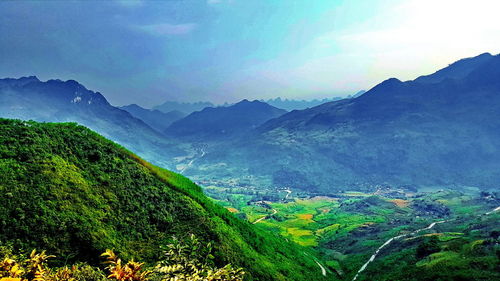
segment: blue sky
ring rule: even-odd
[[[78,2],[16,1],[0,1],[0,77],[15,77],[36,75],[42,80],[54,78],[76,80],[93,90],[100,91],[115,105],[134,103],[149,107],[167,100],[188,101],[209,100],[217,103],[238,101],[244,98],[253,99],[281,97],[306,99],[342,96],[369,88],[390,77],[406,80],[430,73],[458,59],[486,52],[500,53],[500,18],[496,14],[500,9],[496,0],[463,1],[459,0],[349,0],[285,1],[261,0],[195,0],[189,1],[82,1]]]

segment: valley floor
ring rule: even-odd
[[[412,274],[436,267],[442,268],[444,277],[462,273],[467,276],[470,264],[478,264],[482,273],[476,280],[487,280],[493,276],[498,276],[498,254],[500,250],[498,235],[500,230],[498,226],[500,198],[495,193],[465,193],[447,190],[423,192],[385,187],[376,188],[370,193],[347,191],[330,194],[311,194],[303,191],[286,188],[278,188],[265,190],[231,184],[226,188],[219,182],[219,186],[213,184],[204,187],[205,193],[239,217],[270,231],[281,235],[291,242],[316,249],[322,257],[321,265],[318,269],[339,280],[372,280],[368,276],[380,276],[380,280],[394,280],[395,271],[407,266]],[[424,273],[421,279],[413,276],[411,280],[428,280]],[[384,275],[379,269],[389,267]],[[466,256],[461,259],[454,259],[455,255]],[[435,248],[426,252],[426,247]],[[480,257],[489,257],[481,261]]]

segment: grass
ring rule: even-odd
[[[0,196],[0,243],[9,245],[16,249],[42,248],[60,257],[63,262],[85,262],[99,265],[99,254],[106,249],[113,249],[126,259],[136,258],[147,263],[155,263],[162,254],[161,247],[174,235],[181,238],[192,233],[205,243],[213,242],[215,263],[222,264],[231,263],[245,268],[248,273],[247,278],[255,280],[301,280],[305,274],[319,280],[323,279],[313,259],[305,258],[305,252],[314,257],[314,251],[287,242],[283,239],[235,217],[226,209],[204,195],[201,188],[183,176],[150,164],[127,150],[85,128],[72,123],[66,124],[47,124],[0,119],[0,193],[7,196]]]
[[[286,228],[286,230],[282,235],[290,238],[295,242],[300,245],[305,246],[313,247],[318,245],[318,243],[315,236],[311,230],[307,230],[294,227],[292,228]]]
[[[339,198],[323,196],[317,196],[296,198],[289,202],[269,202],[269,209],[257,206],[231,202],[230,206],[239,210],[247,215],[250,221],[271,213],[272,208],[278,213],[260,222],[259,226],[272,232],[281,235],[290,241],[306,247],[313,247],[321,251],[323,262],[332,272],[343,273],[343,278],[348,279],[353,278],[353,273],[359,269],[379,246],[392,237],[426,227],[433,221],[440,219],[452,219],[448,224],[439,225],[429,232],[424,232],[416,236],[394,242],[389,248],[398,249],[401,256],[386,256],[386,248],[377,259],[388,265],[395,265],[405,259],[406,266],[415,266],[415,248],[421,239],[435,237],[439,243],[445,243],[442,253],[454,249],[465,243],[465,251],[475,253],[484,248],[484,241],[479,238],[485,236],[482,230],[469,230],[469,225],[455,218],[469,219],[492,209],[472,196],[454,192],[421,193],[404,199],[377,196],[367,193],[350,191],[345,193],[339,194]],[[421,268],[430,267],[435,268],[464,265],[451,263],[449,259],[453,259],[453,254],[446,253],[434,256],[420,263]],[[413,201],[424,200],[438,206],[447,206],[449,214],[439,218],[439,213],[427,216],[422,214]],[[467,243],[462,239],[473,236],[478,238],[476,242]],[[385,268],[385,272],[391,272],[398,266]],[[367,274],[358,280],[367,280],[371,275]],[[394,280],[384,276],[381,280]],[[404,247],[410,247],[407,252]]]

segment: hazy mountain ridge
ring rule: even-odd
[[[174,154],[179,153],[178,149],[172,146],[176,141],[170,140],[154,130],[141,120],[133,117],[130,113],[110,105],[102,94],[88,90],[84,86],[73,80],[64,81],[58,80],[50,80],[43,82],[32,76],[18,79],[0,79],[0,117],[47,122],[77,122],[94,130],[136,152],[142,156],[166,167],[170,166],[168,159]]]
[[[213,103],[209,102],[192,102],[194,103],[186,102],[167,101],[162,104],[153,107],[152,109],[154,110],[158,110],[163,112],[166,113],[173,111],[179,111],[187,115],[193,112],[202,110],[203,109],[207,107],[212,107],[216,106]]]
[[[415,82],[426,83],[435,83],[440,82],[447,78],[452,79],[463,79],[475,69],[480,66],[490,61],[493,56],[489,53],[484,53],[472,58],[465,58],[458,61],[432,74],[428,75],[421,76],[414,80]]]
[[[461,60],[433,74],[405,82],[392,78],[381,83],[359,97],[330,102],[304,110],[296,110],[287,113],[264,103],[244,101],[228,107],[205,108],[173,123],[165,132],[172,138],[183,138],[182,142],[216,142],[197,164],[210,166],[216,163],[225,163],[236,169],[265,178],[266,183],[276,185],[289,185],[310,190],[323,190],[343,188],[364,188],[382,183],[398,185],[414,184],[422,186],[436,185],[493,187],[500,178],[499,157],[500,124],[493,116],[499,116],[500,68],[499,56],[484,54],[477,57]],[[176,143],[156,133],[144,123],[121,110],[110,106],[102,95],[89,91],[75,81],[64,82],[56,80],[41,82],[34,76],[20,79],[3,79],[1,86],[1,111],[5,117],[51,121],[77,121],[99,131],[164,166],[172,165],[171,154],[164,152],[163,148],[176,151]],[[201,171],[191,170],[187,174],[201,176]],[[147,134],[136,134],[142,130]]]
[[[136,104],[130,104],[119,108],[128,112],[133,116],[145,122],[151,127],[159,132],[163,132],[167,128],[174,122],[186,116],[186,114],[182,112],[176,110],[165,113],[161,111],[154,109],[147,109],[140,106]]]
[[[194,112],[186,117],[175,122],[165,131],[170,136],[193,138],[204,142],[205,138],[212,139],[230,138],[236,135],[244,133],[253,129],[273,118],[280,116],[287,111],[277,108],[259,101],[252,101],[244,100],[228,107],[209,107],[200,111]]]
[[[300,110],[316,106],[324,103],[342,99],[342,98],[338,97],[332,98],[317,99],[309,100],[283,99],[279,97],[278,98],[265,100],[259,100],[275,107],[289,111],[296,110]]]
[[[326,103],[309,109],[289,112],[280,117],[268,121],[255,130],[252,137],[247,136],[234,145],[234,150],[228,150],[228,146],[207,155],[204,163],[215,162],[225,162],[266,178],[275,185],[326,191],[342,188],[364,188],[382,183],[396,185],[415,184],[419,186],[475,186],[483,188],[495,188],[500,180],[500,164],[494,159],[500,159],[500,121],[492,117],[500,115],[500,56],[481,56],[460,61],[461,69],[467,69],[468,75],[463,78],[454,72],[456,64],[437,72],[441,83],[428,83],[421,80],[402,82],[394,78],[386,80],[359,97]],[[237,155],[243,162],[229,155]],[[471,63],[464,68],[463,63]],[[431,74],[425,81],[433,78]]]
[[[0,113],[30,119],[58,121],[74,120],[119,136],[130,137],[141,146],[133,147],[125,137],[124,143],[134,150],[143,149],[157,161],[171,164],[171,155],[161,150],[191,145],[199,151],[183,158],[187,164],[179,170],[197,179],[207,178],[217,182],[209,188],[216,191],[218,183],[237,192],[231,203],[239,202],[228,209],[245,219],[249,210],[254,223],[270,225],[283,222],[284,232],[309,245],[312,232],[307,225],[296,229],[297,218],[316,224],[322,217],[327,225],[343,217],[348,227],[342,228],[349,236],[333,236],[323,242],[328,268],[337,270],[344,259],[331,251],[345,252],[349,257],[343,265],[352,275],[362,264],[352,267],[348,262],[365,260],[358,255],[368,245],[380,247],[370,240],[378,235],[380,222],[363,221],[355,231],[348,230],[356,220],[382,212],[390,230],[411,217],[420,225],[424,217],[446,219],[450,213],[442,198],[431,200],[400,198],[401,189],[411,194],[419,188],[462,188],[497,189],[500,178],[500,122],[496,117],[500,115],[500,56],[485,55],[464,59],[422,79],[403,82],[395,78],[387,79],[358,97],[330,102],[308,109],[288,112],[258,101],[244,101],[230,106],[202,109],[174,123],[167,133],[183,141],[170,141],[130,114],[110,105],[101,94],[90,91],[75,81],[52,80],[42,83],[35,77],[0,80]],[[205,200],[198,187],[172,173],[153,167],[132,155],[133,165],[106,144],[85,142],[92,132],[73,124],[60,125],[0,120],[6,129],[4,145],[12,146],[10,139],[21,139],[21,144],[0,150],[5,154],[0,165],[6,186],[17,186],[37,182],[36,189],[47,184],[62,188],[62,194],[73,194],[64,189],[70,186],[86,191],[85,196],[70,212],[89,211],[82,203],[93,202],[100,195],[87,192],[90,182],[96,188],[105,188],[125,179],[113,192],[132,186],[134,196],[125,191],[125,198],[132,199],[132,210],[154,216],[146,223],[140,218],[126,222],[144,232],[138,235],[136,229],[130,233],[116,220],[118,228],[99,232],[100,221],[68,221],[71,233],[77,232],[94,252],[111,244],[127,252],[127,247],[140,245],[141,255],[150,254],[165,229],[161,223],[166,213],[173,232],[180,233],[193,228],[222,244],[218,258],[249,268],[263,281],[273,277],[302,280],[305,271],[315,280],[322,278],[314,261],[296,249],[260,236],[259,231],[244,227],[224,210]],[[420,264],[434,265],[433,258],[452,254],[447,270],[436,275],[451,276],[471,276],[481,272],[486,278],[495,277],[495,241],[493,229],[482,229],[481,223],[494,221],[496,217],[486,217],[486,210],[497,217],[496,211],[481,209],[468,216],[478,216],[477,222],[459,222],[451,218],[452,223],[438,234],[446,239],[460,239],[464,246],[449,253],[447,240],[438,242],[438,251],[416,260],[412,256],[427,242],[425,234],[406,248],[397,243],[389,246],[391,260],[377,259],[374,264],[399,264],[385,271],[371,265],[362,279],[377,274],[390,281],[395,276],[420,276]],[[324,209],[305,214],[289,196],[292,191],[303,204],[316,205],[319,200],[338,202],[336,196],[345,197],[334,220],[325,219]],[[212,216],[204,216],[203,210],[184,206],[174,209],[180,212],[170,216],[171,205],[158,216],[158,198],[176,197],[179,190],[185,198],[174,198],[170,204],[197,202]],[[9,172],[17,167],[12,159],[23,164],[34,163],[34,170],[15,171],[25,179],[32,177],[26,171],[36,171],[36,181],[23,182]],[[7,198],[3,217],[17,217],[13,210],[26,199],[14,188],[15,202]],[[480,252],[459,261],[460,271],[455,271],[456,256],[477,244],[489,254],[483,258]],[[175,193],[163,193],[155,188],[142,193],[144,187],[155,186],[154,176],[159,176]],[[64,243],[61,253],[73,246],[71,235],[64,233],[52,243]],[[470,213],[470,206],[462,206],[465,200],[452,196],[448,201]],[[329,225],[314,235],[338,233],[339,225]],[[176,226],[171,217],[191,218],[200,215],[196,220]],[[130,237],[132,243],[120,246],[114,232]],[[496,196],[486,193],[481,200],[490,200],[489,205],[498,203]],[[257,201],[242,202],[241,194],[254,194]],[[408,203],[417,216],[404,214],[409,210],[396,211]],[[89,218],[100,215],[100,208],[78,217]],[[30,232],[31,245],[45,245]],[[41,140],[51,148],[38,155]],[[469,264],[482,264],[484,270],[470,270]],[[390,192],[387,199],[376,198],[384,189]],[[304,203],[304,193],[316,195],[310,202]],[[132,173],[118,174],[125,167],[134,167]],[[87,172],[104,159],[99,171]],[[18,130],[24,132],[18,138],[7,135]],[[253,213],[251,204],[262,213],[262,217]],[[298,264],[289,254],[302,257]],[[450,234],[458,228],[466,234]],[[145,179],[144,183],[134,186],[135,181]],[[230,201],[228,193],[219,196]],[[157,226],[161,231],[147,233]],[[7,235],[16,235],[19,230],[15,229]],[[240,234],[252,238],[240,240]],[[239,187],[238,179],[247,181]],[[200,143],[210,143],[205,146],[194,147]],[[26,202],[43,202],[38,198]],[[32,161],[33,155],[43,157]],[[279,262],[273,262],[277,252]],[[226,240],[228,233],[235,236]],[[261,188],[271,187],[264,193]],[[62,147],[64,152],[54,153]],[[291,207],[282,206],[287,201]]]

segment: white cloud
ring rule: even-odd
[[[173,24],[161,23],[163,24],[156,24],[139,26],[139,29],[156,36],[175,35],[181,35],[189,33],[196,29],[197,25],[196,23]]]

